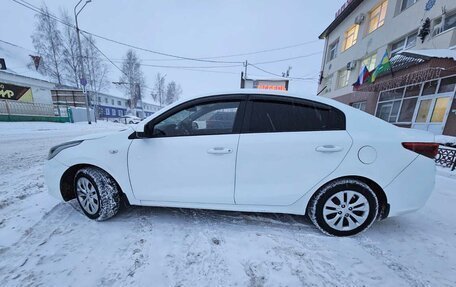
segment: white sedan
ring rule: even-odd
[[[133,205],[210,209],[255,212],[268,212],[307,215],[318,228],[327,234],[338,236],[354,235],[368,228],[376,220],[417,210],[423,206],[433,190],[435,175],[434,157],[438,148],[433,135],[427,132],[400,128],[344,104],[321,97],[298,97],[287,94],[254,90],[242,90],[234,92],[200,97],[176,103],[163,109],[138,124],[123,131],[107,135],[94,135],[67,142],[51,148],[45,170],[46,182],[52,195],[65,201],[76,198],[85,214],[90,218],[101,221],[117,214],[122,199]]]

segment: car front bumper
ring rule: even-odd
[[[54,159],[52,159],[47,161],[45,164],[44,171],[44,177],[48,188],[48,192],[54,197],[58,199],[64,201],[60,189],[60,181],[64,173],[69,167]]]

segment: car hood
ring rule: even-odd
[[[134,132],[134,129],[130,127],[126,127],[126,128],[116,131],[101,133],[90,134],[77,137],[71,140],[74,141],[89,140],[93,140],[107,137],[112,135],[116,135],[121,132],[124,133],[130,133]]]

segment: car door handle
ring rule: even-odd
[[[339,146],[331,145],[325,145],[321,146],[318,146],[316,149],[317,152],[326,152],[330,153],[333,152],[338,152],[343,150],[343,148]]]
[[[209,149],[207,152],[210,154],[228,154],[232,152],[232,149],[228,148],[220,147],[216,147]]]

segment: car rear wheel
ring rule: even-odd
[[[99,168],[91,167],[87,167],[78,171],[75,177],[74,186],[75,194],[79,204],[85,215],[91,219],[102,221],[110,218],[117,214],[120,206],[120,189],[112,177],[107,173]]]
[[[325,186],[316,193],[312,198],[307,212],[312,222],[324,233],[335,236],[349,236],[357,234],[369,228],[375,220],[378,212],[378,200],[372,189],[362,181],[354,179],[339,179]]]

